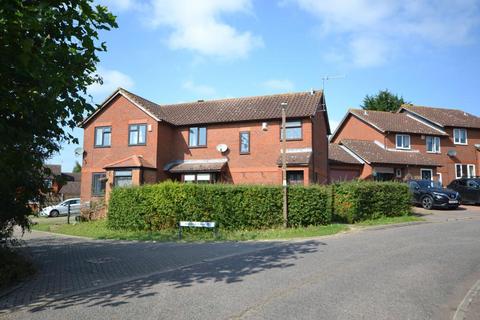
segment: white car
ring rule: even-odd
[[[64,201],[56,205],[46,207],[40,211],[39,215],[42,216],[53,217],[57,217],[61,215],[68,215],[68,208],[70,204],[70,214],[72,215],[76,215],[80,214],[80,209],[81,207],[80,202],[80,198],[72,198]]]

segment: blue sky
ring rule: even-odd
[[[333,128],[341,120],[348,108],[359,107],[366,94],[374,94],[381,89],[387,89],[402,96],[413,104],[457,108],[480,115],[478,96],[480,85],[480,2],[471,0],[450,1],[446,0],[432,1],[410,0],[397,1],[381,0],[292,0],[270,1],[228,0],[107,0],[98,2],[108,6],[118,18],[119,28],[101,35],[107,43],[108,53],[102,53],[98,71],[105,83],[91,87],[90,92],[98,104],[119,86],[161,104],[202,99],[209,99],[322,89],[322,77],[344,75],[344,78],[327,81],[325,87],[328,111]],[[61,163],[63,171],[71,170],[76,159],[74,153],[75,145],[65,145],[61,153],[50,159],[49,163]],[[76,129],[74,133],[82,142],[82,129]]]

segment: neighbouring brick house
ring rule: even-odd
[[[329,148],[330,180],[370,179],[385,180],[419,178],[439,180],[445,185],[456,178],[464,176],[476,176],[476,169],[480,163],[479,153],[480,145],[480,118],[460,110],[417,106],[405,104],[396,113],[366,110],[350,109],[331,138]]]
[[[328,179],[328,136],[330,132],[323,91],[317,91],[205,101],[167,105],[159,105],[120,88],[113,93],[96,111],[82,122],[81,126],[84,130],[84,150],[81,197],[83,201],[103,199],[114,186],[137,185],[162,181],[169,179],[187,182],[208,183],[261,184],[281,184],[282,176],[280,164],[281,146],[281,103],[287,102],[287,177],[290,183],[326,183]]]

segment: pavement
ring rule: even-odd
[[[480,296],[473,286],[480,278],[480,207],[468,207],[464,210],[417,212],[425,217],[430,223],[383,227],[319,238],[280,242],[164,243],[92,240],[52,235],[35,231],[25,236],[26,250],[40,270],[34,278],[0,297],[0,319],[313,319],[454,319],[480,319]]]

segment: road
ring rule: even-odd
[[[37,277],[0,300],[4,313],[0,318],[11,319],[294,319],[451,319],[467,293],[480,278],[480,207],[456,212],[439,211],[428,217],[429,223],[371,229],[333,236],[299,241],[198,244],[172,244],[102,241],[47,236],[39,233],[32,234],[26,240],[34,261],[44,261],[40,265],[43,269]],[[58,265],[50,272],[47,268],[56,262]],[[471,314],[465,313],[469,319],[479,319]],[[475,301],[469,309],[479,309]]]

